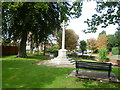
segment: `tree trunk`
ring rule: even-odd
[[[39,54],[39,45],[37,41],[36,45],[36,49],[38,56]]]
[[[43,55],[45,56],[46,46],[44,42],[44,51]]]
[[[18,57],[26,58],[27,57],[26,50],[26,45],[27,37],[27,33],[23,33],[21,39],[19,48]]]
[[[83,57],[84,51],[82,51],[82,59]]]
[[[33,54],[33,48],[34,50],[33,42],[31,40],[30,49],[30,54]]]
[[[32,37],[32,34],[31,36],[30,39],[31,37],[30,49],[30,54],[33,54],[34,45]]]

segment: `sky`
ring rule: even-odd
[[[70,19],[70,22],[67,23],[69,24],[66,29],[73,29],[78,36],[79,36],[79,40],[86,40],[90,38],[94,38],[97,39],[99,33],[103,31],[104,30],[105,30],[107,35],[110,34],[114,34],[116,30],[117,26],[115,25],[110,25],[106,28],[104,28],[98,27],[98,29],[96,33],[92,33],[86,34],[83,32],[82,31],[82,30],[87,29],[87,24],[83,22],[85,21],[86,21],[86,20],[91,18],[93,14],[98,13],[95,11],[96,3],[95,1],[91,1],[87,2],[85,1],[83,2],[82,15],[81,14],[80,18],[74,19]]]

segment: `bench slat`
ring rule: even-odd
[[[83,63],[84,65],[84,63],[93,64],[97,64],[106,65],[110,65],[112,63],[108,63],[96,62],[90,62],[80,61],[76,61],[76,63],[81,63],[79,64]]]
[[[77,66],[76,64],[77,68],[84,66],[85,67],[92,67],[105,68],[109,68],[109,66],[97,65],[84,64],[77,64]]]
[[[98,70],[102,70],[109,71],[111,69],[107,68],[95,67],[89,67],[85,66],[87,67],[83,66],[78,67],[80,68],[89,69]]]
[[[99,66],[103,67],[101,66],[107,67],[111,65],[105,65],[97,64],[93,64],[85,63],[87,64],[83,63],[77,63],[77,66],[82,66],[80,65],[84,66],[82,65],[87,66],[97,66],[95,67]]]
[[[76,68],[82,68],[87,69],[100,70],[111,71],[111,63],[107,63],[95,62],[90,62],[80,61],[76,61]]]

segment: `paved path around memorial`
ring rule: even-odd
[[[43,65],[56,67],[75,67],[75,65],[73,64],[58,64],[50,63],[51,60],[45,60],[44,61],[40,61],[40,62],[35,64],[39,65]]]

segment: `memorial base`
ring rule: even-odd
[[[58,56],[56,58],[52,59],[51,59],[50,63],[59,64],[70,64],[74,64],[70,62],[72,61],[69,61],[69,58],[67,58],[67,50],[65,49],[60,49],[58,52]]]

